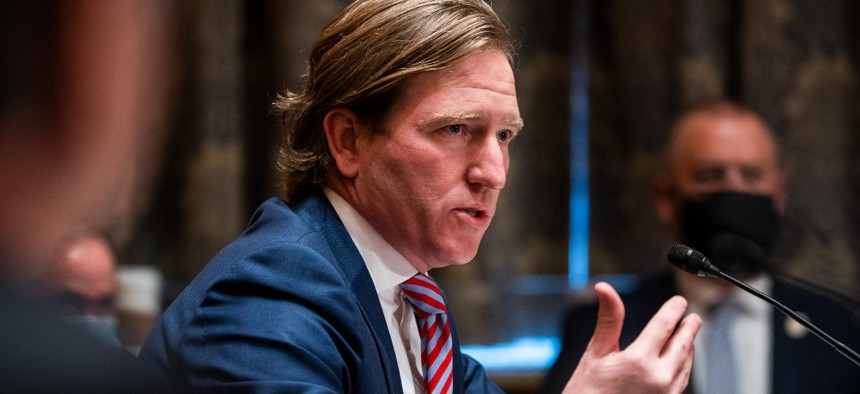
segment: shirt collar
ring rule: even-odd
[[[745,313],[757,315],[765,311],[771,307],[766,301],[760,299],[754,295],[740,289],[738,289],[734,298],[737,303]],[[772,280],[766,273],[750,279],[746,282],[749,286],[760,291],[765,294],[769,294],[772,287]]]
[[[419,272],[377,232],[365,218],[343,198],[331,189],[324,187],[324,192],[343,224],[363,259],[373,280],[377,293],[387,290],[398,285]]]
[[[762,312],[767,312],[770,305],[766,302],[740,288],[732,287],[727,291],[715,285],[714,281],[719,281],[723,279],[711,278],[702,278],[692,277],[685,273],[679,277],[676,277],[680,292],[689,301],[689,312],[707,314],[717,304],[732,302],[745,314],[762,316]],[[773,280],[769,275],[763,274],[748,279],[744,282],[767,295],[771,290]]]

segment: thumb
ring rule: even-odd
[[[595,291],[597,295],[599,303],[598,317],[594,333],[586,351],[587,353],[591,353],[595,356],[601,357],[605,355],[619,350],[619,340],[625,314],[624,306],[620,297],[613,287],[607,283],[600,282],[595,285]]]

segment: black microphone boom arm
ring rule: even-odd
[[[840,353],[855,363],[860,367],[860,355],[852,349],[835,339],[795,312],[764,293],[721,271],[711,263],[709,259],[701,253],[685,245],[677,244],[670,247],[667,257],[672,264],[681,270],[701,276],[706,276],[722,278],[770,304],[789,317],[801,324],[822,340],[833,347]]]

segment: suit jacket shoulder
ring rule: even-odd
[[[800,393],[817,392],[840,393],[860,393],[860,367],[841,354],[834,348],[780,312],[774,310],[772,320],[773,329],[772,376],[772,391],[776,393]],[[846,308],[831,299],[806,289],[775,279],[772,294],[773,298],[802,315],[813,324],[834,338],[855,351],[860,351],[860,326],[855,316]]]
[[[320,193],[293,204],[271,198],[257,210],[245,231],[233,242],[218,253],[164,313],[144,345],[140,356],[155,363],[174,380],[197,390],[370,393],[402,393],[396,358],[375,287],[363,260],[328,200]],[[457,345],[456,329],[451,322],[455,345],[454,364],[455,392],[488,393],[500,392],[487,378],[479,363],[461,354]]]
[[[293,205],[271,198],[257,210],[247,228],[237,239],[218,253],[163,314],[144,345],[140,357],[154,362],[174,380],[200,391],[224,390],[249,391],[268,390],[298,392],[314,391],[351,392],[400,392],[400,383],[391,343],[371,279],[347,233],[325,198],[318,194]]]

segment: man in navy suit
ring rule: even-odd
[[[660,219],[675,230],[680,240],[705,254],[722,270],[771,295],[784,304],[805,314],[810,321],[853,348],[857,348],[859,327],[848,311],[827,298],[792,285],[771,274],[767,256],[777,237],[781,214],[785,207],[784,175],[778,164],[776,144],[770,130],[753,110],[737,103],[716,100],[690,109],[676,122],[667,150],[665,167],[658,178],[657,208]],[[860,388],[860,369],[820,339],[761,300],[720,279],[698,277],[679,270],[657,270],[643,276],[623,298],[628,313],[621,339],[622,346],[632,341],[636,332],[667,297],[680,293],[690,301],[690,310],[699,312],[703,319],[702,333],[696,338],[696,356],[690,390],[703,394],[716,392],[759,393],[858,392]],[[596,305],[573,306],[565,318],[562,351],[546,379],[546,392],[554,392],[566,383],[565,376],[573,370],[587,344],[580,336],[595,324]],[[720,311],[729,306],[735,309],[723,329]],[[728,359],[717,360],[716,354],[728,349]],[[719,331],[726,333],[725,339],[713,334]],[[712,346],[707,338],[714,338]]]
[[[200,391],[242,391],[390,393],[430,391],[437,380],[446,381],[438,392],[499,392],[476,361],[460,353],[455,324],[447,314],[439,321],[448,321],[451,341],[451,358],[443,358],[442,375],[432,373],[436,365],[425,365],[418,311],[405,297],[400,284],[420,274],[426,282],[431,269],[470,262],[493,216],[509,165],[508,147],[522,129],[511,62],[514,54],[507,27],[483,0],[359,0],[349,6],[325,28],[310,51],[309,66],[300,90],[282,95],[275,104],[287,127],[280,158],[288,200],[270,199],[257,210],[246,230],[218,254],[163,314],[144,345],[140,357],[158,364],[173,380]],[[595,286],[601,298],[601,324],[568,389],[628,393],[630,388],[676,392],[685,388],[692,360],[692,343],[701,321],[695,314],[681,320],[687,302],[679,296],[668,300],[627,353],[617,350],[623,310],[619,296],[607,283]]]

